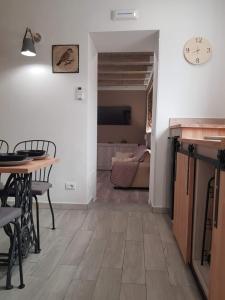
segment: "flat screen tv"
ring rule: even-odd
[[[131,123],[131,107],[129,106],[99,106],[98,109],[98,125],[130,125]]]

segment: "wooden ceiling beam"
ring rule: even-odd
[[[103,80],[99,80],[98,83],[98,84],[102,85],[100,84],[107,84],[105,85],[109,84],[107,85],[115,84],[119,85],[126,84],[124,85],[129,84],[142,84],[146,85],[148,84],[148,80],[131,80],[133,81],[126,80],[122,80],[118,81],[116,80],[107,81]]]
[[[150,82],[153,70],[154,58],[154,53],[144,52],[139,53],[100,53],[98,57],[98,87],[116,87],[137,86],[142,87],[146,89]]]
[[[147,70],[151,71],[152,69],[152,67],[151,66],[137,65],[134,66],[130,65],[119,65],[103,66],[99,65],[98,67],[98,71],[149,71]]]
[[[106,60],[110,59],[111,60],[115,59],[126,60],[134,60],[138,59],[138,60],[142,59],[146,60],[150,60],[150,58],[154,57],[154,52],[132,52],[126,53],[128,52],[121,52],[117,53],[113,52],[115,53],[99,53],[98,55],[98,59],[101,60]]]
[[[149,61],[99,61],[99,66],[153,66],[153,62]]]
[[[142,86],[147,87],[147,84],[137,83],[131,83],[133,84],[129,83],[121,83],[123,84],[115,83],[107,84],[109,83],[105,84],[107,83],[102,83],[97,86],[99,87],[103,87],[118,86]]]
[[[150,80],[150,75],[147,74],[147,77],[146,74],[105,74],[103,75],[99,74],[98,78],[101,79],[117,80],[118,78],[118,80],[123,79],[142,79],[149,78]]]
[[[100,71],[97,73],[102,74],[151,74],[152,71],[136,71],[138,70],[134,71],[135,70],[129,71],[125,71],[120,70],[116,71]]]
[[[145,78],[147,77],[137,78],[138,77],[130,78],[126,77],[122,78],[114,78],[116,77],[112,78],[114,77],[108,78],[104,78],[104,75],[103,77],[99,77],[98,80],[99,81],[145,81],[143,80],[148,81],[149,79],[149,77]]]

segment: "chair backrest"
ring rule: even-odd
[[[4,140],[0,140],[0,153],[8,153],[9,151],[9,144]]]
[[[25,140],[27,141],[22,141],[15,145],[14,149],[14,153],[15,152],[19,150],[44,150],[49,156],[54,157],[56,156],[56,146],[54,142],[47,140]],[[32,180],[39,181],[49,182],[50,173],[52,168],[52,164],[50,167],[47,167],[42,170],[41,170],[34,172]]]

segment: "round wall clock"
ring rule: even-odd
[[[202,37],[194,37],[186,42],[184,48],[184,56],[187,61],[192,64],[197,65],[205,63],[210,59],[212,53],[212,49],[211,45],[208,40]]]

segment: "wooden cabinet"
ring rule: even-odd
[[[184,154],[177,152],[176,169],[176,175],[174,195],[174,210],[173,231],[185,263],[189,263],[191,258],[191,243],[192,221],[192,209],[193,203],[194,169],[194,159]]]
[[[210,269],[209,292],[209,300],[220,300],[225,299],[225,171],[220,171],[219,195],[218,200],[215,196],[214,215],[214,222],[215,224],[215,219],[217,216],[217,227],[214,223],[213,231],[212,238],[211,262]],[[218,216],[217,214],[217,210],[216,208],[217,204],[216,199],[218,202]]]
[[[225,299],[225,171],[220,171],[220,178],[217,175],[219,171],[215,171],[215,166],[208,161],[196,159],[177,151],[176,162],[176,176],[174,194],[174,209],[173,232],[185,263],[191,264],[206,297],[210,300],[221,300]],[[213,216],[213,221],[205,223],[206,213],[206,203],[208,195],[207,188],[209,181],[215,178],[215,182],[213,186],[219,186],[218,193],[216,188],[214,188],[214,198],[212,192],[212,209],[210,210]],[[211,237],[210,248],[210,255],[211,259],[202,263],[203,237],[204,227],[207,225]],[[213,222],[212,231],[210,228]]]
[[[190,264],[192,270],[197,278],[203,292],[208,300],[221,300],[225,299],[225,140],[222,136],[217,140],[206,140],[201,137],[208,133],[205,126],[202,131],[202,136],[196,139],[186,138],[179,138],[177,146],[173,148],[175,158],[172,170],[176,170],[175,175],[171,180],[174,183],[173,188],[174,211],[173,226],[173,232],[185,263]],[[225,124],[219,128],[215,129],[225,130]],[[176,141],[177,137],[172,137]],[[187,155],[191,152],[191,156]]]

